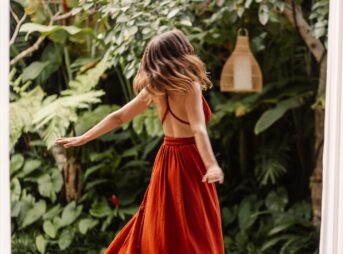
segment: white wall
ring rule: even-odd
[[[320,254],[343,254],[343,104],[342,100],[343,96],[343,30],[343,0],[330,0],[329,21],[328,61],[325,118],[325,129],[323,163],[323,183],[322,206],[321,238],[320,247]]]

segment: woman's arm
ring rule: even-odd
[[[113,129],[132,119],[134,117],[142,112],[147,108],[151,101],[150,95],[147,91],[143,89],[135,98],[118,110],[108,115],[96,125],[82,135],[77,137],[61,138],[57,139],[55,143],[62,145],[66,148],[74,146],[79,146],[84,144],[98,137],[107,133]]]
[[[185,100],[185,103],[188,119],[191,128],[194,135],[197,148],[208,172],[203,176],[203,182],[213,183],[217,181],[222,184],[224,180],[224,175],[222,170],[219,166],[217,161],[214,155],[208,135],[206,125],[205,118],[203,110],[202,93],[201,88],[199,84],[195,84],[188,93]]]

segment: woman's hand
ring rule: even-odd
[[[206,174],[203,176],[202,181],[202,182],[206,182],[211,183],[218,182],[221,184],[223,184],[224,180],[224,174],[221,168],[217,165],[213,165],[208,168]]]
[[[77,146],[80,146],[88,142],[86,140],[83,136],[79,136],[77,137],[70,137],[64,138],[66,137],[60,138],[58,138],[55,142],[56,144],[63,145],[65,149],[66,148]]]

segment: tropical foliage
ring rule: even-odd
[[[209,99],[213,113],[209,131],[216,155],[225,172],[225,184],[218,189],[222,210],[222,218],[226,252],[231,254],[248,253],[318,253],[318,227],[312,224],[310,177],[315,163],[315,110],[323,105],[323,93],[318,93],[319,65],[299,31],[300,19],[292,20],[287,13],[296,11],[309,24],[311,36],[326,46],[327,32],[328,0],[302,1],[269,0],[163,1],[146,0],[142,1],[120,0],[105,1],[83,0],[47,1],[25,0],[11,0],[11,65],[10,82],[11,88],[10,109],[12,233],[13,253],[100,253],[138,208],[149,180],[155,154],[162,139],[163,132],[157,111],[152,107],[125,125],[82,147],[66,151],[54,145],[54,140],[60,136],[81,134],[108,114],[133,98],[132,80],[138,68],[144,47],[155,34],[177,27],[184,31],[207,66],[215,87],[205,95]],[[221,69],[234,47],[237,29],[248,28],[252,49],[263,71],[264,87],[260,94],[221,94],[218,87]]]

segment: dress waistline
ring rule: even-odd
[[[194,136],[190,137],[174,137],[164,136],[164,144],[169,145],[180,145],[195,144],[195,140]]]

